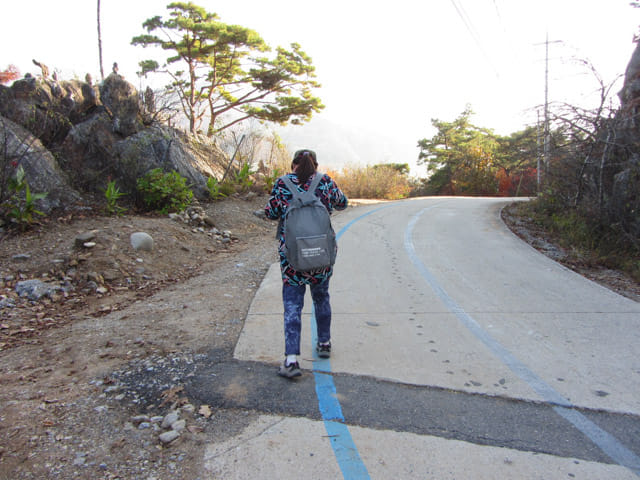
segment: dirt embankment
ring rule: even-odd
[[[130,401],[110,376],[125,365],[149,362],[147,368],[171,369],[169,364],[212,352],[230,356],[250,302],[269,265],[276,261],[275,224],[254,214],[266,204],[266,196],[234,198],[204,206],[213,226],[200,227],[163,217],[141,216],[109,217],[88,216],[57,220],[18,237],[5,237],[0,244],[0,387],[0,478],[57,478],[108,479],[197,478],[198,448],[208,436],[222,437],[243,425],[247,414],[236,415],[232,412],[200,412],[186,400],[172,379],[154,402]],[[166,445],[158,437],[165,432],[159,417],[174,407],[186,423],[178,439]],[[35,279],[59,287],[37,301],[16,295],[17,283]],[[129,236],[136,231],[151,234],[154,244],[152,252],[132,249]],[[78,243],[76,238],[91,231],[91,241]]]

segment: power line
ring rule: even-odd
[[[502,27],[503,31],[507,32],[499,10],[498,5],[496,0],[493,0],[493,4],[496,12],[496,15],[500,24]]]
[[[480,49],[483,50],[479,37],[477,35],[476,31],[471,24],[468,16],[463,13],[463,7],[456,2],[456,0],[450,0],[456,11],[458,15],[464,24],[467,30]]]
[[[482,43],[477,32],[463,6],[455,0],[450,0],[452,4],[458,15],[464,24],[468,32],[476,44],[476,45],[481,52],[496,75],[496,76],[500,76],[496,68],[491,59],[483,47]]]
[[[480,43],[479,39],[480,39],[477,29],[475,27],[462,3],[458,0],[457,4],[460,13],[463,18],[463,20],[468,27],[475,39]]]
[[[496,0],[493,0],[494,8],[495,6],[496,13],[499,19],[501,20],[501,17]]]

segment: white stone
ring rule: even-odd
[[[186,426],[186,420],[182,419],[175,422],[171,425],[171,428],[177,432],[180,432],[184,430]]]
[[[130,237],[131,244],[134,249],[135,250],[152,251],[154,244],[153,238],[148,234],[144,232],[133,232]]]
[[[159,435],[159,438],[162,443],[169,443],[173,441],[179,437],[180,436],[179,432],[178,432],[174,430],[169,430]]]
[[[174,411],[171,411],[165,416],[161,426],[164,428],[169,428],[171,427],[173,423],[178,422],[179,418],[178,412]]]

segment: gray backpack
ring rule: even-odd
[[[293,195],[284,217],[285,253],[287,260],[296,271],[306,271],[315,270],[331,266],[335,263],[337,250],[336,237],[331,222],[329,213],[319,197],[314,194],[324,174],[317,172],[307,192],[299,192],[297,187],[287,175],[281,177],[287,187]]]

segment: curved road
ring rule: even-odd
[[[229,441],[209,446],[205,465],[213,478],[431,478],[435,479],[474,478],[639,478],[640,466],[640,305],[581,277],[535,251],[512,234],[500,220],[499,211],[510,199],[435,197],[351,208],[333,218],[340,249],[331,288],[333,312],[333,355],[329,361],[313,358],[313,330],[305,317],[301,366],[308,371],[299,381],[287,381],[274,375],[283,352],[281,290],[278,266],[272,266],[252,304],[232,361],[199,374],[217,382],[198,392],[198,377],[192,382],[191,392],[210,404],[253,409],[263,413],[245,432]],[[314,321],[309,307],[304,312]]]

